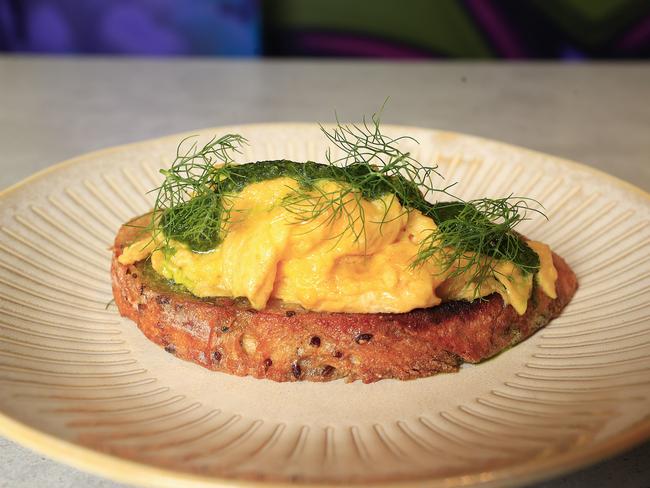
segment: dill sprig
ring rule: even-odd
[[[233,162],[232,152],[240,152],[240,147],[248,141],[238,134],[228,134],[218,138],[213,138],[199,149],[196,139],[185,149],[186,143],[191,137],[182,140],[177,149],[176,158],[168,170],[163,169],[159,170],[165,177],[162,185],[158,188],[150,225],[154,237],[161,232],[165,249],[170,239],[188,243],[195,251],[208,251],[220,243],[222,232],[230,218],[229,206],[223,204],[225,195],[219,190],[223,183],[223,176],[227,177],[227,167]]]
[[[437,170],[437,165],[425,166],[418,161],[408,152],[404,152],[398,147],[401,141],[419,142],[410,136],[388,137],[380,131],[381,112],[372,115],[370,124],[364,116],[362,124],[341,124],[337,117],[337,124],[331,131],[320,125],[321,131],[331,143],[341,151],[343,155],[337,158],[333,157],[331,149],[326,150],[326,159],[330,165],[356,169],[362,168],[363,179],[353,186],[367,197],[388,193],[395,194],[405,207],[422,201],[435,192],[446,192],[449,187],[440,189],[433,182],[434,177],[441,177]]]
[[[396,197],[406,212],[427,206],[426,197],[436,192],[447,193],[450,186],[439,188],[433,183],[434,177],[440,177],[436,166],[425,166],[412,157],[409,152],[403,152],[399,147],[399,142],[407,140],[417,143],[415,139],[405,136],[395,138],[389,137],[380,130],[381,111],[372,116],[370,122],[364,117],[361,124],[342,124],[337,117],[337,126],[329,130],[320,124],[321,132],[342,153],[338,158],[333,155],[331,148],[326,149],[326,160],[333,173],[340,173],[343,178],[337,178],[346,184],[341,188],[327,191],[319,187],[314,188],[312,182],[298,180],[300,184],[282,203],[300,221],[311,221],[323,216],[328,217],[318,225],[328,225],[340,218],[346,219],[342,232],[332,238],[340,239],[349,231],[355,241],[361,241],[365,246],[366,222],[362,199],[372,200],[385,195],[391,195],[391,199],[384,203],[384,216],[376,224],[382,225],[388,221],[388,213]]]
[[[537,207],[539,203],[529,198],[509,196],[505,198],[493,199],[484,198],[465,202],[446,202],[433,205],[426,214],[432,217],[437,224],[437,229],[431,231],[420,243],[419,250],[411,265],[418,266],[431,259],[436,259],[441,269],[449,278],[464,275],[470,286],[474,286],[474,292],[478,293],[482,283],[496,274],[496,266],[501,261],[512,261],[525,273],[533,273],[537,271],[540,264],[538,256],[513,229],[520,223],[529,219],[530,212],[545,215]]]

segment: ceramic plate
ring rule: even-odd
[[[63,163],[5,191],[0,201],[0,433],[52,457],[124,482],[162,486],[214,486],[252,484],[416,484],[426,480],[428,486],[501,486],[527,483],[590,463],[642,441],[650,435],[650,197],[632,186],[578,164],[500,143],[447,132],[392,126],[386,132],[414,136],[421,144],[412,148],[419,160],[437,162],[447,182],[459,182],[455,190],[461,197],[527,195],[544,203],[549,220],[526,221],[520,230],[532,238],[546,242],[569,262],[579,277],[580,289],[561,317],[527,341],[482,364],[463,367],[460,372],[404,382],[387,380],[367,385],[360,383],[277,383],[216,373],[177,359],[150,342],[112,307],[109,268],[111,242],[121,223],[151,208],[150,190],[160,181],[157,168],[169,166],[181,135],[100,151]],[[315,124],[268,124],[200,130],[201,138],[236,131],[251,140],[241,161],[282,158],[323,160],[326,143]]]

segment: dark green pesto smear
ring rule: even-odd
[[[528,273],[539,270],[539,256],[509,228],[493,222],[479,210],[480,206],[470,202],[440,202],[432,204],[427,202],[416,184],[400,175],[387,175],[366,164],[352,164],[342,167],[310,161],[303,163],[286,160],[273,160],[236,165],[230,164],[215,168],[207,183],[214,191],[205,192],[194,198],[164,210],[161,216],[160,225],[165,237],[185,243],[194,251],[206,252],[216,248],[223,239],[222,224],[226,219],[222,201],[223,194],[235,195],[243,190],[249,184],[285,177],[294,179],[302,189],[310,190],[321,180],[332,180],[349,186],[360,193],[365,199],[372,200],[388,194],[394,194],[405,208],[419,211],[436,222],[443,238],[447,235],[452,236],[460,232],[469,231],[462,243],[464,252],[476,252],[499,259],[506,257]],[[200,233],[195,233],[197,212],[205,220],[212,221],[214,225],[202,225]]]

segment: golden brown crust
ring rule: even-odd
[[[557,316],[571,299],[577,288],[576,276],[563,259],[554,254],[553,259],[558,272],[557,299],[550,299],[536,286],[525,315],[519,316],[511,306],[505,306],[499,295],[491,295],[485,300],[449,302],[436,307],[399,314],[361,314],[312,312],[280,302],[272,302],[262,311],[252,310],[246,300],[224,298],[200,299],[188,294],[176,292],[167,285],[150,279],[146,263],[124,266],[117,261],[125,244],[133,240],[135,229],[124,225],[116,237],[112,265],[113,294],[120,313],[134,321],[148,338],[180,358],[195,362],[207,368],[241,376],[247,375],[279,381],[326,381],[341,378],[371,382],[384,378],[410,379],[457,370],[463,361],[475,363],[490,357],[523,340]]]

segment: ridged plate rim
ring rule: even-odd
[[[72,466],[122,482],[145,486],[175,487],[181,482],[188,487],[265,487],[288,486],[284,483],[264,481],[237,480],[196,475],[147,465],[99,452],[51,435],[16,420],[0,411],[0,434],[24,446]],[[597,462],[637,445],[650,438],[650,416],[602,442],[593,443],[567,455],[556,456],[522,464],[514,468],[510,466],[472,474],[442,478],[413,480],[380,483],[388,487],[406,487],[419,486],[425,482],[435,487],[479,486],[484,487],[521,485],[569,472]],[[130,149],[169,139],[178,139],[190,134],[208,131],[222,131],[234,127],[253,130],[261,128],[290,130],[294,128],[313,127],[314,123],[305,122],[240,124],[233,126],[219,126],[173,134],[95,150],[60,162],[39,171],[0,191],[0,202],[11,193],[71,166],[82,165],[89,160],[126,149]],[[650,193],[630,183],[602,171],[578,162],[496,140],[458,132],[406,125],[386,125],[385,129],[407,133],[411,131],[431,131],[443,136],[458,138],[477,144],[490,144],[493,148],[515,151],[524,155],[541,156],[554,162],[591,175],[627,191],[631,191],[650,202]],[[291,486],[335,486],[331,484],[310,483],[296,483]],[[362,482],[354,486],[361,486],[369,484]]]

